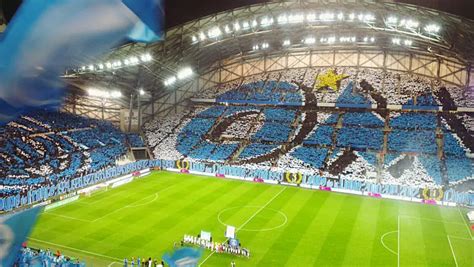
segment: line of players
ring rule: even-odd
[[[124,267],[135,267],[133,266],[140,267],[163,267],[165,266],[163,261],[162,261],[159,263],[157,259],[152,260],[151,256],[147,261],[144,257],[142,261],[138,256],[136,260],[132,257],[130,261],[126,258],[123,260]]]
[[[212,242],[212,237],[208,240],[204,239],[199,236],[184,235],[184,237],[181,242],[181,246],[184,246],[184,244],[189,244],[196,245],[208,249],[217,253],[226,253],[236,255],[241,255],[246,257],[250,257],[250,252],[248,249],[240,247],[240,243],[234,246],[230,244],[229,240],[225,243]]]

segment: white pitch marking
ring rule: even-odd
[[[438,222],[448,224],[465,225],[464,223],[455,222],[445,221],[433,219],[420,217],[404,215],[402,215],[400,216],[404,218],[415,219],[427,221]]]
[[[380,240],[382,244],[387,250],[396,255],[398,255],[398,253],[394,251],[387,246],[385,245],[384,240],[383,242],[385,236],[390,234],[392,233],[399,232],[397,231],[390,231],[392,232],[388,232],[381,236]]]
[[[58,244],[46,241],[33,238],[32,239],[31,237],[27,239],[34,241],[46,244],[57,247],[59,247],[75,251],[91,255],[109,259],[121,261],[122,260],[114,257],[113,257],[96,253],[79,249],[70,247],[63,245]]]
[[[245,226],[245,225],[249,223],[251,219],[252,219],[262,210],[267,206],[277,197],[285,190],[288,188],[286,187],[285,187],[280,191],[273,197],[263,206],[258,210],[245,222],[238,228],[236,229],[236,233]],[[199,265],[199,267],[203,265],[215,252],[216,251],[212,251]]]
[[[138,200],[130,204],[114,210],[92,221],[93,222],[95,222],[110,215],[110,214],[115,213],[118,211],[131,207],[135,207],[134,206],[133,204],[141,201],[144,199],[146,199],[153,195],[150,195],[146,197]],[[162,192],[174,186],[176,184],[173,184],[154,193],[154,195],[158,196],[158,193]]]
[[[464,225],[465,225],[469,235],[472,241],[472,239],[474,239],[474,237],[472,235],[472,233],[467,223],[466,222],[465,218],[462,213],[459,207],[459,205],[457,208],[462,219]]]
[[[73,217],[59,214],[48,212],[43,212],[43,214],[55,216],[68,219],[75,220],[83,222],[92,222],[94,221],[88,220],[86,220]]]
[[[458,265],[455,253],[454,254],[454,250],[451,242],[450,237],[451,236],[447,235],[448,242],[453,256],[455,263],[456,267],[458,267]]]
[[[397,240],[398,238],[398,242],[397,257],[398,255],[397,260],[397,266],[399,267],[400,265],[400,215],[398,215],[398,229],[397,233],[398,237]]]

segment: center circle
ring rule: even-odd
[[[281,223],[272,227],[262,228],[257,229],[249,228],[244,227],[240,229],[239,229],[237,225],[236,228],[240,231],[258,232],[265,231],[269,231],[277,229],[282,227],[287,223],[288,219],[286,215],[282,212],[278,210],[261,206],[248,205],[246,206],[242,206],[230,207],[223,210],[218,213],[217,218],[219,222],[220,223],[225,226],[232,225],[232,224],[225,223],[223,218],[226,213],[239,209],[253,209],[257,212],[258,211],[259,212],[256,216],[250,215],[253,217],[248,217],[253,219],[256,217],[258,218],[259,214],[264,211],[271,212],[278,214],[281,219]]]

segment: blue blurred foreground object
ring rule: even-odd
[[[142,42],[152,42],[160,40],[163,35],[163,9],[161,0],[143,0],[137,1],[119,0],[25,0],[8,26],[0,41],[0,124],[5,123],[22,113],[38,108],[50,108],[59,107],[64,93],[64,83],[59,77],[65,69],[86,64],[89,59],[99,56],[111,48],[127,39]]]
[[[8,216],[0,217],[0,266],[13,266],[14,261],[16,260],[21,248],[22,244],[26,239],[31,231],[36,221],[37,216],[41,209],[40,207],[34,208],[17,213]]]
[[[197,266],[202,254],[201,250],[189,247],[184,247],[174,251],[172,255],[166,254],[163,257],[164,261],[171,267],[192,267]]]

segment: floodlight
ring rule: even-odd
[[[139,92],[140,96],[141,96],[145,95],[145,91],[141,88],[140,90],[139,88]]]
[[[352,13],[350,15],[349,13],[349,18],[351,21],[355,19],[355,15],[356,14]]]
[[[110,93],[110,97],[114,98],[118,98],[122,97],[122,93],[119,91],[113,91]]]
[[[108,62],[107,61],[106,66],[108,69],[112,68],[112,63]]]
[[[307,44],[314,44],[316,41],[317,40],[313,37],[308,37],[304,39],[304,43]]]
[[[401,41],[399,38],[392,38],[392,43],[398,45],[400,45]]]
[[[344,20],[344,15],[341,11],[339,14],[338,12],[337,19],[340,20]]]
[[[326,12],[324,13],[322,13],[319,15],[319,19],[322,21],[330,21],[334,20],[334,15],[335,17],[334,13]]]
[[[209,38],[215,38],[219,37],[222,33],[219,27],[217,26],[216,26],[212,28],[208,31],[208,34]]]
[[[264,27],[269,26],[273,24],[273,18],[263,17],[261,20],[260,25]]]
[[[256,20],[254,19],[252,22],[252,27],[254,28],[258,26],[258,24]]]
[[[370,40],[371,42],[375,42],[375,38],[373,37],[371,37]]]
[[[411,46],[413,42],[412,40],[404,40],[404,45],[409,46]]]
[[[398,21],[398,18],[393,16],[389,16],[391,17],[388,17],[386,22],[388,23],[386,24],[392,25],[396,25]]]
[[[430,25],[426,25],[424,28],[425,31],[430,34],[437,34],[440,30],[440,26],[436,24],[428,24]]]
[[[291,41],[288,39],[283,41],[283,46],[287,46],[291,45]]]
[[[312,22],[316,21],[317,17],[316,18],[316,14],[312,13],[308,13],[310,14],[307,14],[306,18],[307,22]]]
[[[416,21],[409,19],[410,20],[406,20],[405,25],[406,28],[410,29],[417,28],[419,26],[419,22],[417,21]]]
[[[193,73],[192,69],[189,67],[185,67],[178,71],[177,76],[177,78],[181,80],[186,78],[190,77]]]
[[[249,28],[250,27],[249,22],[245,21],[242,23],[242,25],[244,30]]]
[[[240,29],[240,24],[237,22],[235,22],[234,25],[235,26],[233,26],[235,31],[239,31]]]
[[[175,76],[172,76],[168,78],[164,81],[164,85],[166,86],[169,86],[175,83],[177,79],[176,78]]]
[[[230,33],[231,31],[229,26],[227,25],[225,25],[224,29],[226,33]]]
[[[288,22],[288,16],[287,18],[286,14],[283,14],[279,16],[277,20],[278,22],[278,24],[287,24]]]
[[[204,41],[206,38],[205,34],[202,32],[200,32],[199,37],[201,41]]]
[[[104,69],[104,65],[101,63],[98,65],[100,70]]]
[[[291,23],[299,23],[303,22],[304,18],[304,15],[300,14],[297,14],[293,15],[289,15],[288,18],[288,22]]]
[[[193,35],[192,38],[192,42],[197,42],[197,37]]]

